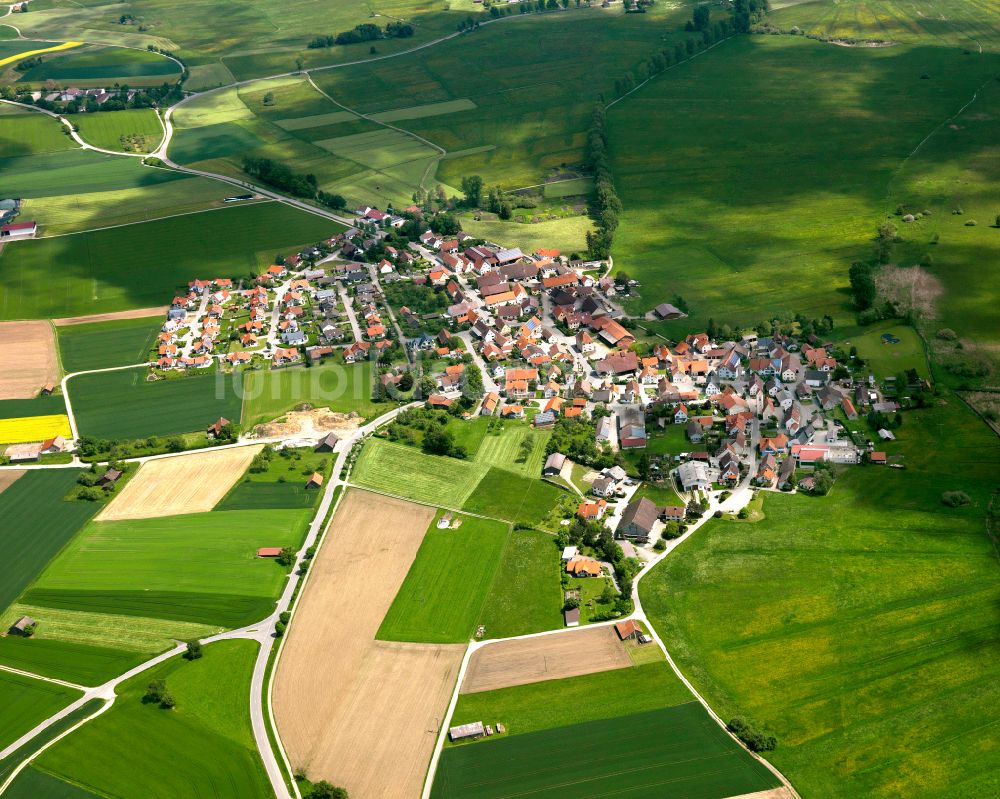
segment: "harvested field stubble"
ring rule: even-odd
[[[352,489],[338,509],[327,538],[315,560],[277,668],[274,692],[275,720],[294,768],[304,768],[312,780],[327,779],[358,796],[402,797],[418,795],[465,647],[378,642],[373,639],[415,556],[434,510]]]
[[[263,444],[170,457],[146,462],[125,488],[96,518],[102,521],[159,517],[211,511],[246,470],[255,456],[263,449]]]
[[[480,692],[541,681],[577,676],[631,666],[631,659],[614,630],[613,626],[609,625],[489,644],[473,653],[461,690],[463,694]]]
[[[59,372],[54,333],[50,323],[45,321],[0,322],[0,399],[26,399],[36,396],[44,385],[57,383]]]

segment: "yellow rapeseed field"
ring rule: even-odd
[[[15,55],[0,59],[0,67],[38,55],[73,48],[82,45],[84,42],[71,41],[47,48],[43,48],[19,53]]]
[[[72,436],[68,418],[65,414],[50,415],[4,419],[0,419],[0,442],[5,444],[33,442],[40,441],[60,435],[67,437]]]

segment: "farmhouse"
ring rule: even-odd
[[[581,556],[576,556],[566,563],[566,572],[577,577],[599,577],[602,573],[602,566],[600,562],[592,558]]]
[[[678,474],[683,490],[687,491],[700,490],[710,490],[712,482],[705,464],[693,461],[690,461],[682,464],[678,469]]]
[[[594,520],[602,518],[607,508],[607,502],[602,499],[595,501],[584,501],[579,504],[577,514],[581,519],[588,520]]]
[[[637,639],[642,635],[642,631],[637,623],[633,619],[615,623],[615,630],[619,637],[623,641],[633,639]]]
[[[214,438],[215,438],[221,435],[224,429],[231,425],[230,421],[223,417],[221,417],[206,429],[207,434]]]
[[[656,505],[648,498],[644,497],[628,504],[623,513],[617,531],[619,537],[634,539],[640,541],[648,541],[659,515],[659,511]]]

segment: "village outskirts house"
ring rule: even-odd
[[[625,538],[644,543],[648,543],[659,517],[659,508],[645,496],[629,503],[624,510],[616,532],[619,537]]]

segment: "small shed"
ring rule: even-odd
[[[317,489],[323,486],[324,479],[323,475],[317,472],[314,472],[306,484],[306,489]]]
[[[211,436],[216,437],[220,435],[223,429],[232,423],[224,417],[221,417],[208,427],[206,432]]]
[[[561,558],[564,561],[570,561],[578,555],[578,547],[571,545],[564,547]]]
[[[333,432],[327,434],[324,438],[319,441],[315,448],[315,452],[333,452],[339,442],[339,437]]]
[[[280,556],[283,550],[279,547],[262,547],[257,550],[257,557],[262,558],[271,558]]]
[[[109,468],[105,472],[97,481],[97,485],[102,486],[113,485],[123,476],[121,471],[113,468]]]
[[[22,616],[12,625],[10,629],[13,633],[24,636],[30,635],[37,623],[31,616]]]
[[[565,610],[564,611],[564,621],[566,627],[578,627],[580,623],[580,608],[570,608]]]
[[[871,453],[870,459],[871,463],[876,464],[887,464],[887,456],[885,452],[880,452],[876,451]]]
[[[482,721],[478,721],[452,727],[449,729],[449,737],[451,741],[455,741],[475,739],[485,736],[486,732]]]

